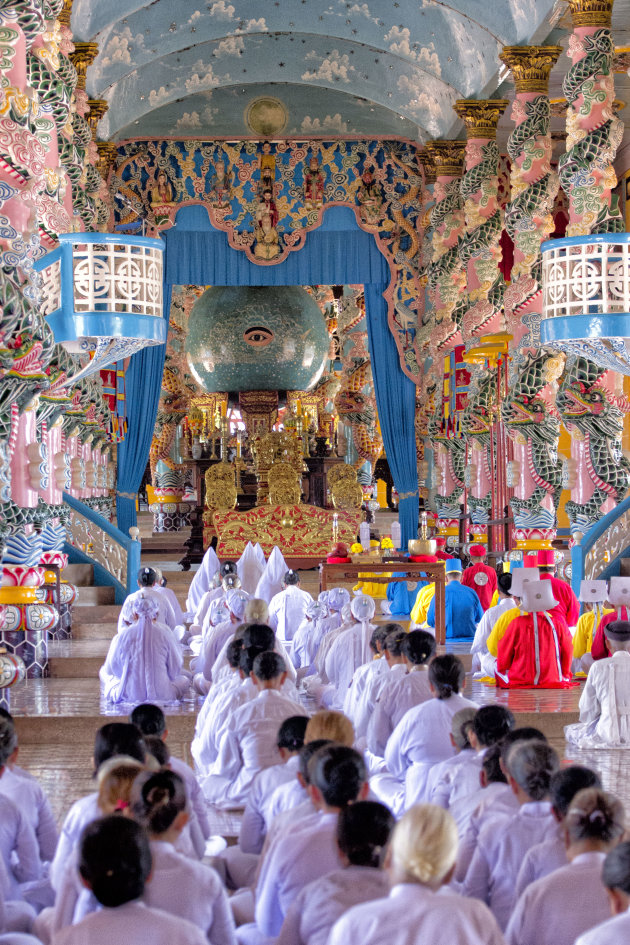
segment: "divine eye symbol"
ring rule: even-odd
[[[273,331],[267,327],[261,326],[255,326],[245,330],[243,337],[246,343],[252,346],[259,347],[265,346],[271,343],[274,337]]]

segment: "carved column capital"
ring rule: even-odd
[[[97,43],[89,42],[76,42],[74,52],[70,53],[70,58],[76,69],[77,73],[77,88],[85,91],[87,69],[92,63],[98,54],[99,46]]]
[[[461,176],[464,164],[466,142],[454,140],[436,140],[427,142],[426,147],[426,152],[434,167],[436,176],[449,176],[456,177]]]
[[[492,140],[496,139],[496,132],[498,121],[509,104],[508,100],[488,100],[480,101],[468,99],[456,100],[453,107],[457,115],[465,122],[468,139],[478,138]]]
[[[87,116],[87,120],[91,129],[93,139],[96,140],[97,136],[97,127],[99,122],[108,110],[109,104],[106,100],[94,99],[88,99],[89,113]]]
[[[431,155],[427,147],[419,154],[419,158],[424,170],[425,183],[428,185],[436,182],[436,169]]]
[[[58,15],[58,19],[61,25],[65,27],[70,28],[70,23],[72,11],[73,0],[64,0],[63,8]]]
[[[526,93],[530,92],[546,94],[548,90],[549,75],[562,51],[562,46],[504,46],[499,58],[510,70],[515,83],[516,93]]]
[[[115,143],[106,141],[98,141],[96,144],[99,156],[98,170],[105,181],[107,181],[110,171],[115,163],[117,155],[117,146]]]
[[[611,24],[613,4],[615,0],[567,0],[572,18],[573,28],[586,27],[603,27],[610,28]]]

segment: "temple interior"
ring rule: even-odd
[[[164,703],[170,753],[200,771],[190,746],[211,679],[198,683],[195,581],[204,593],[222,585],[207,562],[240,562],[255,544],[267,569],[276,551],[303,591],[324,607],[333,586],[374,601],[372,625],[429,630],[438,656],[456,655],[465,669],[465,699],[511,709],[517,725],[540,729],[565,766],[586,765],[625,806],[630,830],[629,740],[572,742],[564,727],[585,723],[583,694],[600,657],[611,657],[605,614],[629,621],[622,595],[630,592],[630,51],[630,0],[369,0],[364,4],[335,0],[207,0],[0,0],[0,705],[14,717],[21,766],[40,780],[60,828],[73,803],[94,790],[92,756],[97,728],[130,715],[128,702],[108,698],[103,672],[141,569],[157,570],[183,614],[179,642],[186,692]],[[478,644],[483,613],[509,599],[521,624],[516,649],[534,626],[536,676],[518,679],[492,644],[498,612]],[[561,627],[541,608],[553,635],[555,682],[541,682],[540,615],[525,587],[551,575],[558,608],[572,595]],[[207,801],[211,837],[237,846],[244,807]],[[455,618],[451,594],[481,562],[470,586],[483,605],[469,634]],[[312,664],[297,670],[299,702],[310,716],[325,705],[305,681],[322,673]],[[628,717],[630,681],[616,700]],[[594,612],[584,645],[578,620]]]

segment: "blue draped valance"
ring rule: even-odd
[[[213,229],[206,211],[202,206],[183,207],[177,214],[175,226],[161,234],[165,242],[164,305],[168,312],[173,285],[325,285],[364,284],[366,291],[366,313],[378,411],[387,455],[396,488],[400,494],[415,492],[415,497],[399,502],[403,545],[417,534],[418,508],[414,421],[415,415],[415,386],[401,371],[395,342],[387,323],[387,305],[382,295],[391,278],[390,270],[372,235],[359,228],[353,212],[346,207],[334,207],[325,212],[322,226],[306,235],[305,246],[277,265],[261,266],[250,261],[244,252],[231,249],[226,233]],[[148,457],[160,393],[165,346],[146,348],[132,357],[127,377],[128,433],[118,452],[118,527],[126,533],[135,522],[135,494],[139,488]]]

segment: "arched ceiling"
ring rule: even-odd
[[[554,5],[554,0],[448,0],[207,0],[73,0],[72,27],[76,39],[99,42],[99,54],[88,72],[88,94],[108,100],[110,107],[100,126],[100,135],[111,140],[145,136],[237,136],[250,133],[243,116],[250,102],[263,94],[281,99],[289,112],[284,134],[347,134],[402,136],[417,140],[448,135],[457,124],[451,105],[458,98],[491,94],[498,82],[498,52],[503,44],[524,44],[540,33]]]

